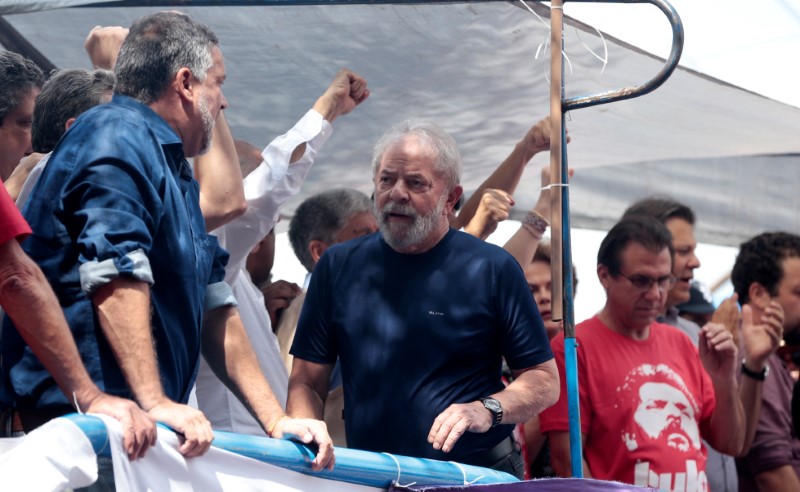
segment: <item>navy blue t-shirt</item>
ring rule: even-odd
[[[542,321],[518,263],[501,248],[452,229],[432,250],[421,254],[400,254],[391,249],[378,233],[329,248],[315,267],[291,352],[296,357],[318,363],[333,364],[340,357],[345,397],[345,419],[348,447],[442,460],[454,460],[492,447],[511,434],[513,425],[501,425],[484,434],[466,433],[448,455],[434,449],[426,440],[434,419],[451,404],[471,402],[500,391],[502,356],[512,369],[524,369],[543,363],[553,357]]]

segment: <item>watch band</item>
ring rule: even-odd
[[[493,421],[491,427],[493,428],[500,424],[503,415],[503,411],[502,407],[500,403],[497,399],[490,397],[486,397],[484,398],[480,398],[481,403],[483,404],[486,409],[490,411],[493,416]]]
[[[760,381],[764,381],[769,373],[769,366],[765,366],[761,371],[754,371],[746,367],[745,359],[742,362],[741,368],[743,375],[756,380]]]

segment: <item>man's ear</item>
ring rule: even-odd
[[[445,215],[447,215],[454,210],[455,205],[463,194],[463,187],[460,185],[456,185],[453,190],[449,193],[447,197],[445,211]]]
[[[597,264],[597,275],[600,282],[604,289],[608,291],[610,287],[611,277],[608,267],[602,264]]]
[[[196,96],[196,92],[198,85],[198,81],[187,67],[182,67],[176,74],[173,81],[173,87],[181,99],[193,102]]]
[[[76,120],[78,118],[72,117],[74,118],[69,118],[65,123],[65,131],[69,129]]]
[[[312,240],[309,242],[308,249],[310,254],[315,263],[317,263],[324,252],[327,250],[328,246],[326,243],[318,240]]]
[[[762,310],[766,309],[772,298],[770,292],[763,285],[758,282],[753,282],[748,289],[749,304],[752,304]]]

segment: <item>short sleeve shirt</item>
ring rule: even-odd
[[[0,245],[14,238],[23,238],[31,233],[31,229],[13,202],[1,180],[0,181]]]

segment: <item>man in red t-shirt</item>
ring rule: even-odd
[[[18,242],[31,233],[31,229],[14,204],[0,179],[0,305],[12,320],[23,338],[40,361],[52,375],[70,401],[75,401],[81,411],[106,414],[120,420],[124,432],[123,445],[131,458],[143,456],[148,447],[155,443],[156,436],[155,421],[131,401],[111,396],[100,391],[90,378],[81,361],[75,343],[57,300],[46,279],[35,263],[23,251]],[[10,418],[14,432],[23,432],[28,428],[35,427],[36,422],[27,422],[14,419],[14,410],[8,409],[3,412],[4,419]]]
[[[730,334],[723,325],[709,324],[701,330],[699,352],[685,334],[673,327],[654,322],[663,310],[669,289],[675,282],[672,272],[672,238],[665,226],[653,218],[640,216],[625,219],[613,227],[602,243],[598,255],[598,276],[607,294],[607,303],[598,315],[576,326],[584,472],[584,476],[670,490],[708,491],[708,483],[705,473],[706,453],[701,437],[722,452],[736,455],[744,443],[744,411],[739,397],[736,379],[737,351]],[[553,468],[561,476],[571,475],[569,448],[566,383],[561,377],[562,390],[558,403],[541,414],[541,428],[550,438]],[[565,374],[563,333],[553,340],[553,349],[560,373]]]

